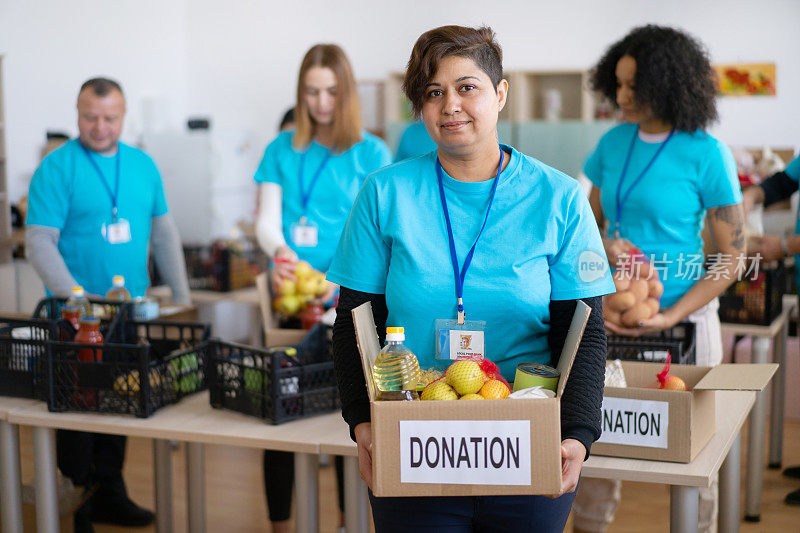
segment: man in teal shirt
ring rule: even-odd
[[[152,249],[159,271],[172,289],[174,300],[179,303],[190,303],[186,270],[176,225],[169,214],[160,175],[151,159],[140,150],[119,142],[125,111],[125,99],[118,82],[95,77],[82,85],[77,101],[79,139],[70,141],[46,157],[34,175],[30,186],[26,238],[28,257],[51,294],[67,297],[74,285],[82,285],[89,295],[102,296],[111,287],[113,275],[123,275],[132,297],[143,296],[149,284],[147,269],[148,247]],[[153,513],[138,506],[128,498],[122,474],[126,437],[66,431],[58,431],[58,468],[77,485],[96,492],[75,514],[75,532],[93,532],[92,522],[110,523],[125,526],[144,526],[153,522]]]

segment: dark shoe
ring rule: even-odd
[[[91,516],[91,505],[87,502],[77,509],[76,509],[73,517],[74,533],[94,533],[94,529],[92,525]]]
[[[91,521],[97,523],[111,524],[126,527],[142,527],[147,526],[153,523],[155,518],[154,513],[137,505],[133,501],[128,498],[120,499],[103,499],[95,497],[92,502],[91,517]]]
[[[788,494],[785,499],[785,504],[791,505],[800,506],[800,488]]]
[[[793,467],[789,467],[783,470],[783,475],[787,477],[800,479],[800,466],[795,466]]]

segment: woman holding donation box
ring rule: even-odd
[[[424,33],[415,43],[402,87],[438,148],[435,152],[392,165],[370,175],[358,195],[327,276],[342,287],[334,332],[334,355],[343,413],[357,444],[362,478],[372,486],[370,407],[355,338],[351,309],[370,301],[379,333],[386,324],[405,327],[406,346],[416,354],[422,369],[434,367],[436,319],[452,322],[458,317],[485,323],[483,351],[510,381],[519,362],[557,364],[578,299],[593,308],[561,402],[562,493],[559,497],[529,496],[383,498],[370,496],[376,531],[503,531],[562,531],[569,513],[582,464],[598,436],[606,346],[600,297],[615,290],[608,269],[589,274],[579,263],[596,258],[605,266],[603,247],[588,201],[577,181],[510,147],[498,144],[497,121],[508,94],[508,82],[502,78],[502,54],[492,29],[445,26]]]
[[[257,227],[257,234],[260,245],[273,260],[272,280],[275,287],[287,280],[294,281],[299,259],[322,273],[327,270],[349,212],[359,190],[367,175],[391,162],[391,152],[383,141],[361,129],[360,111],[354,76],[349,62],[341,47],[331,44],[319,44],[309,49],[302,62],[298,78],[295,114],[296,129],[281,132],[268,146],[255,175],[255,181],[259,183],[260,205]],[[293,453],[266,451],[265,456],[265,478],[270,517],[274,531],[288,531],[291,506],[291,486],[293,478]],[[323,301],[331,300],[336,288],[330,283]]]
[[[585,163],[584,172],[591,182],[590,200],[599,228],[607,227],[603,241],[610,264],[631,269],[631,248],[638,248],[658,273],[663,286],[659,311],[651,318],[621,325],[609,317],[606,326],[616,334],[636,336],[657,333],[687,319],[695,324],[696,364],[709,367],[722,363],[722,346],[717,297],[734,281],[744,264],[744,239],[742,201],[734,160],[729,149],[705,130],[717,118],[716,93],[709,59],[701,44],[691,36],[669,27],[651,26],[637,27],[621,40],[611,45],[593,71],[593,87],[620,108],[624,122],[605,134]],[[619,481],[590,479],[583,482],[575,503],[575,530],[603,531],[612,519],[619,500]],[[713,531],[716,521],[716,482],[700,491],[700,531]],[[710,258],[713,265],[706,273],[701,235],[706,219],[718,253]],[[610,311],[615,305],[611,298],[607,303]]]

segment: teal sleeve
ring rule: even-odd
[[[564,226],[559,233],[558,252],[549,258],[551,293],[551,300],[568,300],[605,295],[615,292],[601,238],[587,198],[580,187],[572,190],[570,194],[564,201]]]
[[[282,186],[282,182],[278,164],[280,152],[280,144],[281,138],[279,137],[272,141],[266,148],[263,156],[254,176],[254,180],[258,183],[275,183]]]
[[[791,161],[784,171],[791,179],[797,182],[800,182],[800,157],[797,157]]]
[[[729,148],[718,142],[717,148],[710,153],[705,166],[699,178],[699,186],[702,203],[706,209],[735,204],[742,202],[742,196],[735,161]]]
[[[381,234],[380,223],[380,207],[376,184],[373,179],[368,178],[358,195],[349,216],[327,275],[328,280],[353,290],[376,294],[384,294],[391,249]]]
[[[595,187],[602,188],[602,176],[601,153],[601,147],[599,143],[594,151],[589,155],[585,162],[583,172]]]
[[[35,172],[30,184],[28,198],[28,211],[26,224],[46,226],[62,230],[68,216],[72,189],[72,181],[67,179],[65,169],[48,156]]]

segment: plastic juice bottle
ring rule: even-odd
[[[129,292],[125,287],[125,280],[123,276],[119,275],[115,275],[112,279],[112,287],[107,292],[105,296],[106,300],[115,301],[127,301],[131,300],[131,296]]]
[[[404,328],[400,327],[387,327],[386,344],[379,354],[373,366],[373,374],[378,392],[376,400],[413,400],[418,399],[417,385],[419,380],[420,368],[416,357],[403,343],[405,339]]]
[[[74,343],[89,344],[103,344],[103,336],[99,330],[100,319],[93,317],[82,317],[80,320],[80,326],[74,338]],[[76,391],[74,397],[77,404],[82,407],[97,407],[97,392],[93,390],[87,390],[88,387],[81,388],[78,378],[76,376]],[[86,348],[78,350],[78,361],[82,363],[97,363],[102,362],[102,350]],[[79,369],[77,374],[80,375]]]
[[[83,287],[79,286],[73,286],[71,296],[67,299],[66,304],[68,306],[78,307],[80,311],[79,317],[93,317],[92,306],[85,294]]]

